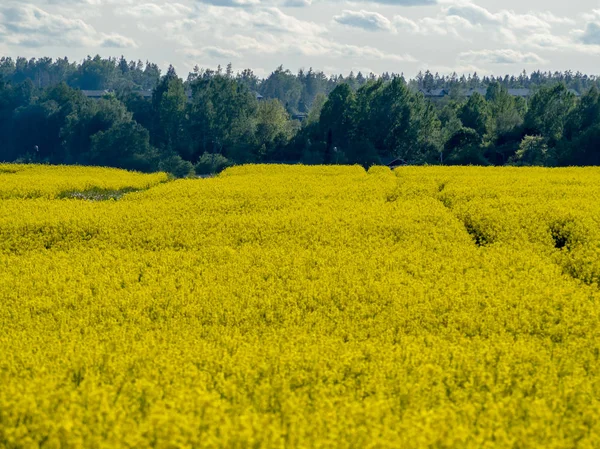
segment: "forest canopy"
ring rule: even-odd
[[[263,80],[248,69],[236,73],[230,65],[215,70],[196,68],[183,79],[172,66],[164,75],[155,63],[96,56],[77,64],[66,59],[0,58],[0,161],[111,166],[147,172],[163,170],[178,176],[215,173],[230,165],[251,162],[275,162],[317,164],[382,164],[397,159],[410,164],[497,165],[600,165],[600,78],[579,73],[524,72],[518,76],[439,75],[426,71],[409,80],[397,73],[332,75],[310,69],[294,73],[280,66]]]

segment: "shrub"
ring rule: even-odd
[[[226,168],[232,165],[232,162],[221,154],[213,153],[209,153],[205,152],[199,160],[195,166],[195,170],[196,174],[201,175],[205,175],[218,173],[222,171]]]
[[[180,156],[176,155],[172,155],[162,160],[159,164],[159,170],[172,174],[176,178],[182,178],[189,177],[194,175],[194,167],[192,163],[188,161],[183,160]]]

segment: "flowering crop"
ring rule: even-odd
[[[165,173],[157,173],[152,175],[133,173],[111,168],[91,167],[55,166],[0,164],[0,199],[17,198],[55,198],[60,195],[67,196],[76,192],[82,194],[91,191],[110,191],[146,189],[159,183],[167,181],[168,177]]]
[[[0,336],[0,448],[206,447],[349,448],[594,448],[600,446],[600,205],[600,169],[547,169],[407,167],[391,171],[386,168],[280,166],[247,166],[230,168],[216,178],[163,183],[164,175],[145,175],[101,169],[1,165],[0,170]],[[86,201],[62,193],[94,189],[136,189],[115,201]]]

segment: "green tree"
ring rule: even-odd
[[[559,163],[563,165],[600,165],[600,91],[594,86],[585,93],[574,109],[570,113],[566,123],[562,142],[557,146]]]
[[[335,150],[345,151],[348,145],[354,126],[353,120],[354,116],[355,97],[353,92],[349,85],[345,84],[341,84],[334,89],[329,96],[321,111],[319,124],[326,143],[324,158],[325,162],[331,162]]]
[[[327,100],[327,96],[323,94],[318,94],[314,99],[307,118],[305,120],[302,125],[305,127],[319,122],[321,114],[322,109]]]
[[[116,60],[112,59],[102,59],[98,54],[94,58],[88,57],[78,68],[78,69],[72,76],[70,82],[73,86],[78,87],[84,90],[102,90],[111,88],[116,76],[117,70]]]
[[[52,117],[57,113],[58,105],[54,102],[45,102],[24,106],[16,109],[13,114],[11,127],[13,135],[12,144],[15,155],[20,155],[29,154],[28,159],[37,162],[65,162],[55,159],[54,152],[60,143],[59,136],[60,129],[53,125]]]
[[[512,157],[510,162],[517,165],[540,166],[545,166],[552,165],[554,160],[545,139],[541,136],[525,136],[521,142],[515,155]]]
[[[65,119],[65,123],[61,130],[61,136],[64,142],[66,154],[71,158],[73,162],[87,163],[87,157],[91,147],[91,139],[96,133],[109,130],[111,127],[132,121],[132,115],[126,108],[124,104],[114,97],[98,100],[88,100],[79,104]]]
[[[236,80],[220,75],[202,77],[195,81],[191,85],[193,96],[190,115],[189,133],[194,144],[193,153],[193,160],[198,160],[203,153],[217,153],[241,162],[254,160],[256,116],[259,104],[255,96],[246,86],[238,84]]]
[[[146,172],[154,171],[158,169],[159,156],[157,150],[151,147],[149,133],[145,128],[133,121],[129,121],[116,124],[107,130],[98,132],[91,137],[90,151],[86,156],[88,163],[95,165],[110,166]]]
[[[297,77],[291,71],[283,69],[283,66],[279,66],[270,76],[261,83],[260,88],[260,93],[267,98],[276,98],[283,104],[288,112],[294,114],[299,112],[299,102],[302,94],[303,86]]]
[[[522,124],[524,118],[521,113],[521,108],[519,107],[517,97],[511,96],[506,88],[498,82],[489,84],[486,95],[486,100],[489,107],[491,118],[488,131],[490,140],[495,141],[498,137],[511,132]]]
[[[544,137],[550,147],[554,147],[561,140],[567,119],[576,103],[576,98],[574,94],[569,91],[565,85],[561,83],[551,87],[542,87],[532,98],[524,121],[525,132],[530,135],[538,135]]]
[[[455,101],[452,101],[443,107],[438,114],[441,126],[441,139],[444,145],[445,145],[456,132],[463,128],[463,123],[458,117],[461,107],[459,103]]]
[[[476,91],[463,106],[459,112],[458,116],[465,127],[475,130],[482,139],[488,132],[490,125],[490,112],[485,98],[478,93]]]
[[[476,130],[464,127],[454,133],[454,134],[446,143],[444,150],[444,163],[451,165],[488,165],[488,161],[484,158],[481,146],[482,138]]]
[[[177,75],[173,67],[171,66],[154,91],[152,98],[152,103],[154,114],[154,124],[152,130],[152,144],[163,151],[167,152],[174,151],[180,154],[185,154],[189,152],[186,146],[186,140],[184,135],[186,124],[185,122],[186,118],[187,98],[182,80]]]
[[[39,154],[42,160],[48,159],[51,163],[72,163],[76,162],[75,157],[79,153],[78,149],[73,156],[70,149],[65,141],[66,129],[68,118],[73,114],[77,115],[81,111],[85,110],[90,103],[88,101],[79,90],[71,88],[63,82],[59,84],[45,89],[38,101],[47,108],[54,111],[47,119],[45,125],[47,132],[48,139],[45,143],[37,144],[39,148]]]
[[[356,124],[355,141],[366,139],[373,143],[379,155],[383,157],[399,157],[405,160],[417,163],[438,160],[441,141],[441,126],[433,105],[424,98],[422,94],[412,92],[402,77],[395,77],[389,82],[376,81],[365,84],[357,93]]]
[[[278,149],[285,147],[291,138],[293,133],[292,123],[287,112],[278,100],[274,99],[260,102],[256,114],[255,131],[255,135],[257,150],[257,158],[267,160],[271,159],[275,156]]]
[[[600,123],[600,90],[595,86],[594,86],[586,92],[571,112],[566,120],[564,132],[564,138],[568,140],[572,140],[587,129],[599,123]]]

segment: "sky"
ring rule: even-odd
[[[183,77],[192,67],[211,68],[231,62],[235,71],[250,67],[259,77],[268,76],[279,64],[293,71],[311,68],[331,74],[396,72],[411,78],[421,70],[449,74],[453,72],[502,75],[541,70],[571,70],[597,75],[600,71],[600,0],[547,1],[542,0],[351,0],[31,0],[0,0],[0,56],[63,57],[79,61],[88,55],[115,56],[152,61],[165,68],[172,63]]]

